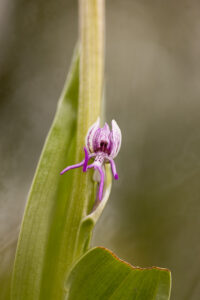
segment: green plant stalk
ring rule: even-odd
[[[83,158],[83,147],[85,144],[85,137],[89,128],[100,115],[101,111],[103,76],[104,54],[104,1],[100,0],[79,0],[80,32],[80,58],[79,81],[79,93],[78,112],[77,133],[75,162],[80,162]],[[91,210],[95,198],[94,191],[94,184],[92,178],[92,173],[87,174],[80,172],[74,172],[72,184],[72,192],[70,196],[70,202],[66,217],[66,222],[63,229],[63,239],[67,243],[63,243],[59,255],[65,259],[65,263],[63,266],[63,261],[59,259],[60,267],[58,268],[59,272],[54,280],[61,282],[68,274],[76,260],[86,251],[92,230],[92,225],[87,233],[88,227],[82,233],[82,221]],[[53,290],[52,299],[60,299],[57,290]],[[74,228],[77,234],[72,236],[70,228]]]
[[[101,114],[102,108],[103,84],[104,62],[104,4],[105,6],[104,0],[79,0],[79,13],[80,19],[79,23],[80,41],[80,73],[79,95],[78,118],[77,144],[76,153],[76,161],[80,161],[82,158],[83,145],[85,144],[85,137],[89,128],[97,119]],[[87,195],[86,189],[93,190],[93,184],[91,179],[91,175],[84,176],[83,184],[78,190],[76,187],[77,182],[79,182],[79,178],[84,174],[76,174],[77,177],[74,181],[74,185],[73,192],[76,199],[82,189],[85,191],[83,195]],[[91,199],[91,194],[88,194],[88,199],[80,199],[80,216],[82,220],[91,210],[93,204],[89,203],[89,199]],[[83,253],[79,253],[80,249],[79,236],[77,236],[77,252],[74,257],[76,259]]]
[[[104,60],[104,0],[79,0],[80,23],[80,38],[81,42],[80,63],[80,80],[79,101],[78,124],[82,131],[78,131],[78,136],[77,151],[80,156],[80,149],[84,143],[83,136],[87,133],[88,127],[94,122],[100,114],[101,108],[103,78]]]
[[[14,268],[11,296],[13,300],[65,299],[64,282],[74,263],[87,249],[93,227],[104,206],[106,201],[103,201],[96,212],[90,214],[95,198],[95,188],[92,178],[92,172],[86,174],[79,171],[73,171],[61,177],[59,173],[65,165],[83,160],[83,147],[85,143],[85,136],[89,127],[100,116],[102,96],[104,53],[104,0],[79,0],[80,24],[80,69],[78,62],[77,54],[73,62],[70,74],[59,103],[55,119],[45,144],[38,166],[32,186],[26,208],[19,239]],[[108,174],[109,182],[107,186],[106,199],[108,198],[110,187],[110,178]],[[77,93],[79,90],[79,98]]]

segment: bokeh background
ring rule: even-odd
[[[120,178],[118,182],[114,182],[110,200],[95,230],[93,244],[107,247],[114,251],[117,255],[133,264],[145,267],[153,265],[170,268],[173,276],[172,300],[200,300],[200,58],[200,2],[195,0],[151,0],[107,0],[106,7],[106,120],[116,119],[122,130],[123,140],[121,152],[116,161]],[[27,195],[44,141],[54,115],[58,99],[63,86],[78,34],[78,12],[77,1],[67,0],[48,1],[42,0],[29,1],[21,0],[1,0],[0,7],[0,169],[0,299],[5,300],[10,276],[18,232]]]

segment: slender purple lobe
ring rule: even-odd
[[[84,165],[85,161],[84,159],[83,161],[77,164],[66,167],[60,174],[61,175],[62,175],[66,172],[72,169],[78,168]]]
[[[85,157],[83,168],[83,172],[86,172],[87,168],[88,160],[89,162],[89,157],[88,152],[86,147],[84,147]]]
[[[98,196],[100,201],[102,200],[103,194],[104,179],[105,175],[104,177],[104,172],[101,165],[99,165],[94,162],[95,163],[90,164],[92,165],[87,166],[87,170],[93,168],[96,170],[98,170],[100,175],[100,180],[99,189]]]
[[[99,194],[98,192],[99,200],[101,201],[103,196],[103,192],[104,180],[104,174],[103,170],[101,166],[96,166],[96,170],[97,168],[99,172],[101,177],[99,188]]]
[[[116,169],[115,163],[113,159],[109,158],[108,158],[110,162],[113,176],[114,176],[115,180],[118,180],[119,177],[118,176]]]

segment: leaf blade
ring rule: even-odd
[[[39,299],[40,295],[40,288],[42,280],[43,269],[46,252],[46,244],[47,246],[49,228],[51,221],[51,217],[58,191],[61,186],[63,191],[67,192],[65,185],[65,180],[58,175],[65,162],[68,152],[66,148],[67,142],[71,140],[76,126],[76,114],[78,98],[78,89],[79,81],[78,77],[79,67],[79,58],[77,52],[72,62],[71,71],[69,75],[63,92],[59,102],[57,112],[53,123],[47,138],[41,155],[33,182],[23,220],[21,231],[19,238],[14,270],[12,288],[12,295],[13,299]],[[73,156],[68,159],[72,160]]]
[[[170,294],[171,276],[169,270],[154,267],[152,268],[144,268],[134,267],[121,260],[108,250],[104,248],[98,247],[92,249],[83,256],[75,266],[69,276],[66,287],[67,289],[67,300],[76,300],[74,299],[91,300],[93,299],[98,300],[102,299],[117,300],[123,299],[124,300],[169,300]]]

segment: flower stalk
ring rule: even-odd
[[[101,115],[103,88],[104,66],[104,28],[105,24],[104,7],[105,3],[104,0],[79,0],[79,28],[80,50],[79,88],[79,95],[78,112],[76,149],[75,162],[83,160],[83,147],[88,129],[96,120]],[[94,191],[94,184],[91,173],[86,175],[79,172],[75,172],[74,176],[72,192],[72,198],[79,199],[79,211],[78,211],[73,199],[70,204],[76,208],[75,218],[77,221],[77,226],[80,222],[90,212],[95,200],[95,196],[90,194],[93,189]],[[83,253],[84,249],[82,238],[77,233],[75,245],[72,242],[74,249],[74,255],[72,259],[73,261],[80,257]]]
[[[79,15],[80,51],[80,73],[79,96],[78,122],[78,126],[81,130],[78,132],[77,143],[77,157],[79,161],[82,151],[82,146],[89,127],[96,121],[101,112],[104,68],[104,30],[104,0],[79,0]]]

